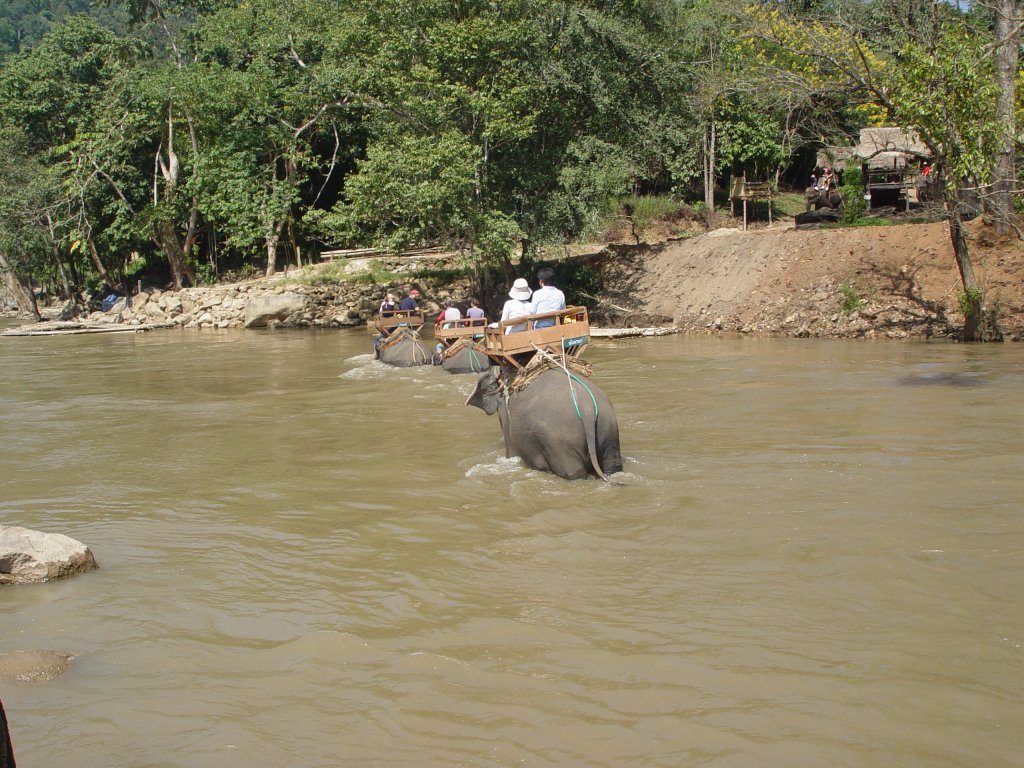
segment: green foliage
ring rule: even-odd
[[[998,143],[999,128],[993,114],[997,90],[992,71],[992,62],[986,47],[989,42],[961,21],[957,20],[942,24],[935,44],[931,46],[909,41],[901,52],[899,67],[891,73],[891,95],[897,119],[906,127],[917,131],[942,154],[941,165],[947,184],[956,189],[965,178],[984,183],[988,180],[991,158]]]
[[[617,210],[619,197],[627,190],[637,171],[626,154],[620,148],[595,138],[587,138],[568,147],[568,161],[559,173],[559,190],[551,199],[548,215],[551,222],[564,237],[576,233],[586,238],[601,235],[603,216]]]
[[[841,309],[845,314],[849,314],[860,309],[865,303],[854,283],[849,279],[842,281],[840,288],[840,293],[842,298],[841,305]]]
[[[559,270],[558,285],[564,290],[568,305],[578,305],[591,306],[593,302],[593,297],[598,295],[603,287],[603,279],[601,273],[591,267],[584,264],[573,263],[569,272],[565,275],[565,270]]]
[[[675,218],[684,207],[673,196],[665,195],[630,195],[620,200],[620,208],[632,211],[633,225],[638,233],[642,232],[650,226],[655,221]]]
[[[864,199],[865,189],[861,168],[853,164],[848,164],[843,173],[843,184],[841,191],[843,202],[843,212],[841,218],[841,223],[849,225],[855,223],[861,218],[866,208],[866,203]]]
[[[964,317],[969,319],[975,316],[982,306],[983,294],[980,288],[976,287],[958,292],[957,297],[960,310]]]
[[[326,236],[341,244],[370,243],[395,253],[414,245],[448,241],[465,236],[472,227],[473,197],[476,181],[475,150],[460,133],[449,131],[439,136],[401,136],[394,140],[377,142],[369,148],[366,159],[357,163],[357,172],[348,178],[345,189],[346,200],[317,223]]]
[[[193,268],[197,283],[201,284],[212,285],[217,282],[216,266],[208,262],[201,262],[193,265]]]
[[[294,237],[302,248],[315,236],[340,245],[373,245],[394,251],[413,245],[445,244],[466,253],[467,265],[507,268],[520,241],[528,247],[596,235],[627,200],[639,230],[676,204],[669,198],[630,195],[637,190],[672,190],[679,200],[698,191],[707,161],[716,159],[719,177],[735,166],[769,179],[802,144],[846,134],[881,115],[915,129],[941,151],[950,180],[984,181],[993,150],[992,89],[986,32],[948,4],[939,4],[941,25],[886,29],[881,4],[836,2],[735,4],[718,2],[489,0],[450,2],[287,0],[101,0],[102,13],[136,23],[110,28],[90,17],[67,15],[84,7],[84,0],[13,0],[0,10],[0,43],[16,27],[23,46],[0,67],[0,248],[34,275],[90,270],[89,245],[113,274],[126,269],[129,253],[142,253],[152,268],[174,251],[211,280],[211,251],[249,267],[266,259],[278,238]],[[843,21],[863,34],[819,21],[841,5]],[[848,219],[859,215],[850,208],[860,195],[847,193]]]

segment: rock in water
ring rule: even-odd
[[[97,568],[97,564],[89,548],[80,542],[61,534],[50,534],[20,527],[0,525],[0,585],[44,582]]]
[[[9,652],[0,652],[0,678],[17,682],[29,683],[52,680],[67,670],[71,660],[71,655],[55,651],[28,651],[18,650]]]

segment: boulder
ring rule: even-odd
[[[300,294],[289,292],[277,294],[272,294],[251,298],[246,305],[244,324],[246,328],[257,328],[266,327],[269,322],[283,320],[295,313],[303,310],[306,306],[306,298]]]
[[[832,224],[836,223],[840,220],[842,213],[834,209],[823,208],[819,210],[798,213],[793,219],[797,228],[825,224]]]
[[[16,584],[42,582],[87,571],[97,567],[96,560],[87,546],[62,534],[49,534],[21,527],[0,525],[0,584]]]

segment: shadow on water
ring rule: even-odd
[[[947,372],[930,374],[917,374],[903,377],[897,380],[899,384],[906,386],[926,386],[971,387],[978,387],[989,383],[982,375]]]

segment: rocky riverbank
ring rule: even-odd
[[[936,223],[848,229],[802,230],[783,223],[769,229],[720,229],[701,235],[642,244],[597,246],[577,258],[594,278],[591,317],[596,325],[619,327],[670,326],[685,332],[832,338],[957,338],[963,323],[958,300],[960,281],[945,224]],[[471,296],[468,280],[421,276],[425,273],[443,275],[453,265],[435,257],[398,259],[379,264],[393,279],[380,285],[368,279],[368,264],[314,265],[282,275],[232,284],[195,287],[176,292],[147,289],[104,310],[73,318],[91,325],[116,327],[253,328],[267,327],[336,328],[364,325],[374,314],[385,291],[401,294],[414,286],[422,292],[424,309],[435,313],[447,297],[464,307]],[[968,231],[975,270],[1007,340],[1024,340],[1024,245],[1014,237],[997,238],[982,220],[971,222]]]
[[[146,329],[175,327],[209,329],[282,327],[301,328],[334,328],[362,326],[376,313],[384,293],[388,291],[400,294],[415,286],[430,297],[424,304],[428,310],[441,305],[448,298],[464,304],[470,299],[467,280],[443,285],[440,281],[414,279],[416,260],[407,260],[390,266],[389,271],[400,278],[381,284],[359,281],[331,281],[324,273],[326,265],[315,265],[278,276],[239,283],[192,287],[177,291],[144,289],[129,297],[119,297],[109,309],[72,314],[69,307],[62,310],[58,307],[47,319],[73,321],[92,328],[119,327]],[[408,282],[399,277],[404,272],[411,273]]]

